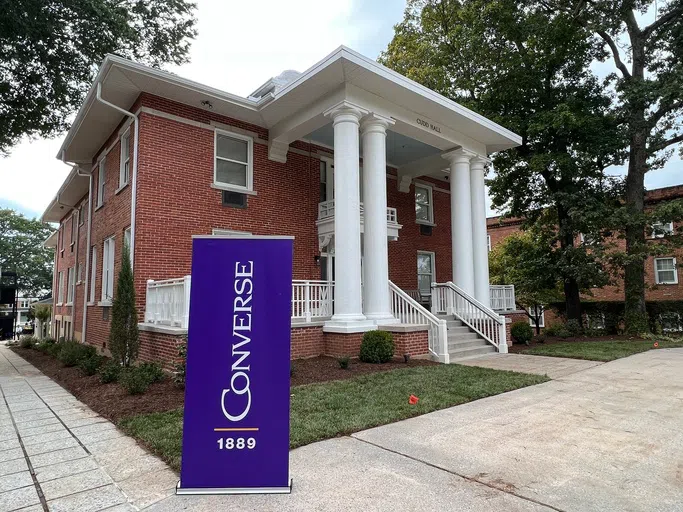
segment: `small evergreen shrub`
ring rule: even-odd
[[[91,376],[96,374],[102,365],[102,356],[94,355],[83,359],[82,358],[78,364],[79,369],[87,376]]]
[[[112,317],[108,344],[113,359],[125,367],[129,367],[137,359],[139,348],[138,316],[135,304],[135,295],[133,275],[131,266],[129,249],[128,245],[124,244],[121,259],[122,261],[112,305]]]
[[[65,343],[63,342],[57,342],[52,344],[51,344],[47,347],[46,351],[49,355],[58,359],[62,348]]]
[[[186,373],[187,344],[187,338],[188,337],[184,336],[182,341],[178,346],[178,358],[173,365],[174,370],[173,373],[173,380],[176,386],[183,388],[185,387]]]
[[[522,321],[517,321],[519,322],[514,322],[511,326],[510,332],[512,337],[516,343],[523,343],[528,345],[533,336],[533,331],[531,327],[528,322]]]
[[[47,353],[51,346],[55,345],[55,340],[53,339],[42,339],[35,348],[39,351],[45,353]]]
[[[571,337],[581,336],[583,330],[581,324],[578,320],[573,319],[567,321],[564,327]]]
[[[34,347],[36,340],[33,336],[22,336],[20,340],[20,347],[22,348],[29,349],[34,348]]]
[[[121,366],[117,363],[113,361],[110,361],[103,365],[99,369],[99,374],[100,382],[104,384],[108,383],[117,382],[119,378],[121,371]]]
[[[385,363],[391,360],[394,354],[394,346],[393,337],[391,333],[384,331],[376,330],[378,331],[369,331],[364,334],[361,344],[359,357],[361,361],[374,364]]]
[[[96,356],[96,350],[94,346],[84,344],[74,341],[67,341],[69,342],[64,342],[60,352],[58,358],[65,366],[70,367],[77,366],[82,360]]]
[[[350,357],[348,356],[345,356],[338,358],[338,363],[341,369],[348,369],[350,364]]]
[[[146,377],[150,384],[161,381],[164,377],[164,372],[160,365],[156,363],[145,362],[140,364],[138,368]]]
[[[149,387],[151,383],[149,379],[149,376],[145,370],[139,367],[130,367],[122,370],[119,376],[119,382],[130,395],[135,395],[144,393]]]
[[[559,323],[555,323],[544,328],[544,334],[549,337],[560,337],[564,338],[569,337],[569,333],[566,329],[563,324]]]

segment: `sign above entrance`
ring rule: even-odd
[[[416,120],[417,124],[421,126],[431,130],[438,133],[441,133],[441,129],[440,127],[422,119],[418,118]]]

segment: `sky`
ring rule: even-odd
[[[402,19],[406,0],[386,0],[369,2],[362,0],[337,0],[330,2],[315,0],[261,0],[257,16],[250,2],[226,2],[218,0],[197,0],[198,36],[193,43],[188,64],[166,68],[182,76],[244,97],[284,69],[303,71],[343,44],[374,60],[388,44],[393,36],[393,26]],[[0,157],[0,206],[16,209],[30,217],[39,217],[55,195],[70,169],[56,158],[64,134],[53,139],[25,140],[13,149],[9,157]],[[677,155],[664,169],[653,171],[646,176],[646,187],[655,188],[683,183],[683,163]],[[614,168],[614,174],[624,174],[626,170]],[[597,73],[610,69],[608,64]]]

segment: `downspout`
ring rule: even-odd
[[[131,269],[133,269],[134,263],[135,231],[137,186],[138,149],[139,143],[139,121],[138,116],[102,98],[101,93],[101,82],[97,82],[96,99],[102,103],[114,109],[124,115],[133,119],[134,125],[134,151],[133,158],[132,181],[131,206],[131,239],[129,248],[131,260]]]
[[[76,296],[76,291],[75,284],[77,275],[78,261],[78,248],[79,244],[78,241],[79,237],[78,230],[79,226],[77,224],[77,235],[75,243],[74,273],[71,275],[74,281],[72,303],[71,308],[72,308],[71,332],[69,333],[69,338],[74,339],[75,326]],[[74,218],[73,213],[78,210],[72,205],[68,205],[61,202],[58,193],[57,198],[57,204],[70,208],[72,215],[72,223]],[[68,298],[69,288],[71,284],[67,282],[67,296]],[[79,167],[75,166],[77,173],[79,173]],[[64,230],[62,230],[62,238],[64,235]],[[68,279],[68,268],[67,270],[67,281]],[[73,225],[72,227],[72,234],[73,232]]]
[[[88,207],[88,225],[86,235],[86,260],[85,275],[83,313],[82,328],[81,343],[86,343],[87,311],[88,296],[90,287],[90,258],[91,228],[92,206],[92,187],[93,177],[92,179],[93,168],[90,172],[81,174],[79,169],[79,175],[88,176],[89,180]],[[80,238],[80,218],[79,220],[79,240]]]

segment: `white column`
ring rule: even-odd
[[[359,186],[359,119],[369,112],[345,101],[336,105],[323,114],[333,119],[334,139],[335,235],[335,310],[332,319],[324,325],[324,330],[331,332],[356,332],[366,330],[374,324],[362,314],[361,280],[360,209]]]
[[[485,306],[490,307],[489,277],[487,231],[486,216],[484,170],[487,159],[476,157],[470,161],[470,178],[471,198],[474,276],[474,286],[475,298]]]
[[[363,145],[363,167],[364,243],[364,263],[363,304],[365,317],[380,325],[397,322],[391,313],[388,280],[387,204],[386,183],[386,129],[395,121],[376,114],[371,114],[363,119],[361,126]]]
[[[442,155],[450,164],[451,235],[452,239],[453,279],[455,284],[470,295],[474,295],[474,271],[472,237],[472,217],[470,187],[470,161],[474,154],[462,149],[448,151]]]

